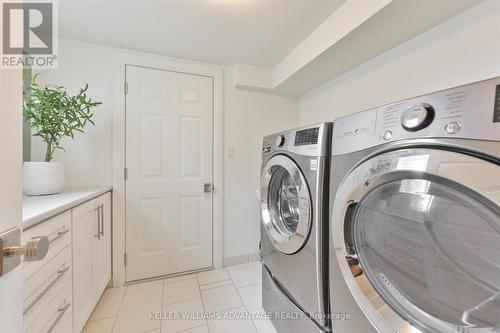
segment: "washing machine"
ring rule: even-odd
[[[335,120],[333,134],[331,190],[333,195],[331,218],[330,289],[332,313],[352,312],[351,320],[333,320],[333,331],[341,333],[401,332],[466,333],[500,332],[500,77],[387,105]]]
[[[325,332],[329,330],[328,279],[328,249],[329,185],[328,181],[331,156],[331,141],[332,123],[323,123],[270,135],[263,139],[261,181],[261,253],[263,265],[263,306],[279,333],[293,333]]]

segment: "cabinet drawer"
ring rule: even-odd
[[[24,332],[35,333],[53,333],[58,332],[65,333],[69,333],[73,332],[72,321],[72,285],[71,281],[67,281],[63,287],[51,301],[47,305],[36,319],[29,325],[25,325]]]
[[[72,273],[71,268],[71,247],[68,246],[54,258],[44,266],[34,275],[27,279],[23,283],[23,292],[24,296],[23,307],[25,314],[28,312],[30,305],[48,293],[52,288],[56,288],[61,285],[61,280],[67,280],[67,277],[71,277]]]
[[[45,258],[41,261],[27,262],[23,262],[23,279],[25,280],[31,276],[40,269],[71,243],[71,212],[69,211],[48,220],[23,232],[22,241],[23,245],[30,237],[43,236],[48,236],[50,244],[48,252]]]
[[[24,295],[23,306],[23,312],[24,316],[23,320],[26,326],[30,325],[44,310],[55,295],[59,293],[62,288],[67,282],[72,280],[71,246],[67,246],[63,251],[58,254],[44,266],[35,274],[23,282],[23,291]]]

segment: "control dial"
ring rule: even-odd
[[[280,136],[276,137],[276,141],[275,142],[276,146],[281,147],[284,145],[285,139],[284,135],[278,135]]]
[[[408,131],[413,132],[423,129],[430,125],[434,119],[435,115],[434,108],[430,104],[422,103],[410,107],[403,112],[401,118],[401,124],[404,129]]]

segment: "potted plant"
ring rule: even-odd
[[[42,195],[59,193],[64,186],[64,167],[61,162],[53,161],[54,152],[58,149],[64,150],[61,145],[61,140],[66,137],[74,137],[75,132],[83,132],[83,128],[90,122],[94,126],[92,109],[103,103],[93,101],[86,95],[88,84],[75,95],[70,95],[65,87],[50,85],[42,87],[36,82],[38,74],[33,76],[32,80],[25,94],[24,108],[24,120],[30,122],[33,131],[33,135],[41,138],[46,143],[45,162],[24,162],[24,192],[28,195]]]

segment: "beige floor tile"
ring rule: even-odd
[[[251,263],[245,263],[236,265],[228,266],[226,268],[228,272],[234,271],[247,268],[254,267],[254,263],[253,262]]]
[[[204,305],[205,311],[210,312],[215,312],[227,310],[233,308],[239,307],[243,305],[238,293],[233,285],[226,286],[210,289],[205,290],[201,292]]]
[[[198,281],[200,285],[218,282],[220,281],[229,280],[230,278],[226,270],[227,269],[221,268],[223,269],[219,269],[208,271],[202,272],[197,274]]]
[[[125,286],[121,286],[123,287],[109,288],[105,289],[105,291],[104,293],[112,294],[117,293],[123,293],[125,292],[127,287]]]
[[[250,311],[262,308],[262,284],[256,284],[237,289],[247,310]]]
[[[230,280],[226,280],[213,283],[201,285],[199,287],[200,290],[205,290],[219,287],[229,285],[233,285],[232,280],[228,279]]]
[[[223,312],[226,315],[228,315],[227,319],[209,320],[208,324],[211,333],[232,333],[236,332],[241,333],[257,333],[257,329],[250,318],[242,318],[242,316],[247,313],[244,307],[234,309]]]
[[[259,333],[277,333],[277,332],[274,326],[270,320],[266,315],[265,317],[265,312],[263,308],[251,311],[250,311],[252,315],[253,321],[253,322]]]
[[[165,284],[164,288],[163,297],[163,304],[166,305],[192,299],[199,298],[200,294],[196,277],[191,279],[185,280],[172,283]]]
[[[259,333],[277,333],[277,332],[271,321],[268,319],[253,319],[253,322]]]
[[[229,273],[234,284],[238,288],[254,284],[261,283],[261,276],[258,272],[254,265],[255,264],[251,264],[246,267],[243,267],[239,269],[234,270],[230,270]]]
[[[256,268],[260,275],[261,273],[262,275],[262,263],[260,262],[255,262],[253,263],[255,268]]]
[[[196,274],[188,274],[186,275],[177,276],[173,277],[164,279],[164,283],[172,283],[176,282],[181,281],[192,279],[196,277]]]
[[[166,319],[162,321],[162,333],[174,333],[204,325],[206,325],[206,320],[202,317],[204,313],[204,309],[201,297],[196,299],[190,300],[164,306],[161,312],[165,315],[176,315],[180,317],[173,319]]]
[[[85,333],[111,333],[115,322],[116,317],[111,317],[113,318],[109,318],[90,322],[87,323],[84,328],[82,332]]]
[[[142,304],[121,308],[113,329],[113,333],[132,333],[145,332],[160,329],[161,327],[161,320],[151,319],[151,313],[156,313],[161,311],[161,301]]]
[[[124,296],[126,288],[116,288],[120,290],[106,289],[93,312],[89,320],[90,321],[94,321],[106,318],[113,317],[117,316]]]
[[[203,325],[205,326],[202,326],[186,330],[187,331],[182,331],[182,333],[210,333],[207,325]]]
[[[124,307],[146,303],[150,303],[156,301],[162,301],[163,282],[160,280],[130,285],[128,286],[121,306]]]

